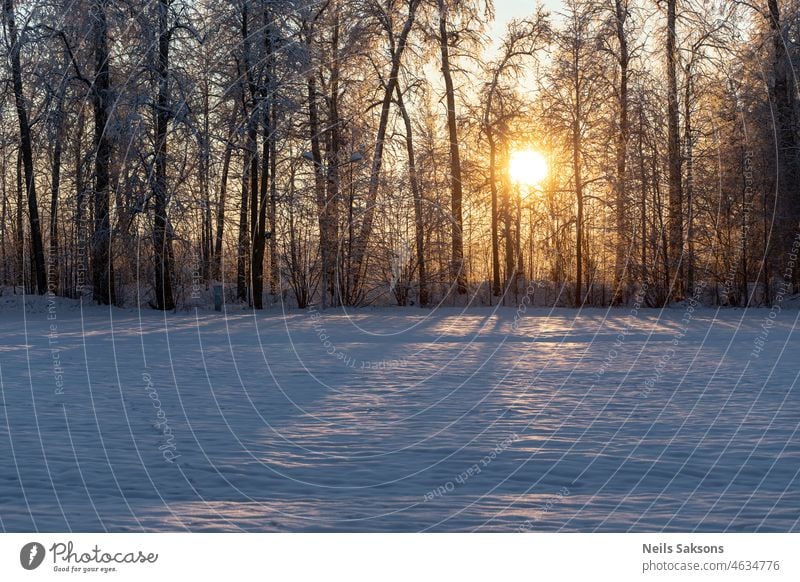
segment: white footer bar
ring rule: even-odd
[[[0,580],[107,580],[112,581],[182,580],[196,576],[198,580],[248,581],[253,580],[349,582],[421,581],[602,580],[626,581],[661,580],[722,581],[800,581],[800,534],[337,534],[230,534],[0,534]]]

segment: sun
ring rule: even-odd
[[[527,150],[517,150],[512,152],[509,161],[509,174],[512,181],[516,184],[526,186],[536,186],[547,177],[548,171],[547,162],[542,154],[534,150]]]

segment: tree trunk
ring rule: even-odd
[[[263,267],[264,245],[263,222],[260,218],[264,207],[259,186],[259,167],[258,136],[257,129],[259,104],[252,111],[252,117],[248,131],[248,153],[250,157],[250,272],[249,282],[251,302],[254,308],[263,309],[262,297],[263,291]]]
[[[267,76],[261,98],[262,144],[261,175],[259,198],[257,209],[255,232],[253,244],[252,277],[254,308],[263,310],[264,264],[266,244],[267,209],[271,214],[274,203],[271,194],[271,185],[275,178],[270,174],[273,167],[272,156],[274,152],[273,143],[275,138],[272,124],[274,59],[273,54],[270,18],[270,12],[265,9],[263,13],[264,47],[267,64]],[[275,221],[271,218],[270,225]]]
[[[25,287],[25,265],[24,261],[25,239],[23,215],[24,196],[25,192],[24,185],[24,174],[21,149],[17,152],[16,175],[17,198],[16,211],[16,246],[17,256],[16,267],[17,283],[24,291]]]
[[[2,215],[0,218],[0,222],[3,226],[0,230],[0,253],[2,257],[2,264],[3,272],[2,283],[3,287],[9,286],[9,268],[7,252],[9,248],[5,226],[8,218],[8,203],[9,201],[7,188],[6,165],[6,157],[3,153],[2,158],[2,167],[0,167],[0,180],[2,180]]]
[[[489,176],[491,196],[491,228],[492,262],[492,294],[498,297],[501,293],[500,272],[498,218],[498,202],[496,160],[497,156],[497,146],[494,139],[493,133],[489,129],[488,138],[490,148],[489,165]]]
[[[691,67],[687,65],[686,72],[684,103],[684,133],[686,174],[685,195],[686,199],[687,243],[686,272],[686,284],[687,294],[694,294],[695,280],[694,235],[694,156],[694,146],[691,107],[692,92],[693,88]]]
[[[6,152],[2,152],[0,156],[0,180],[2,184],[2,215],[0,218],[0,225],[3,225],[0,229],[0,253],[2,256],[2,264],[3,272],[2,283],[3,287],[10,286],[8,256],[9,245],[7,239],[6,225],[8,217],[8,206],[9,200],[7,184],[7,159]]]
[[[263,115],[265,123],[262,130],[261,181],[259,185],[259,195],[253,199],[253,207],[256,211],[254,216],[253,241],[251,277],[253,304],[254,309],[263,309],[264,263],[266,244],[266,213],[269,195],[269,169],[270,165],[269,126],[268,122],[269,114],[269,105],[265,100],[261,105],[266,111]]]
[[[419,284],[419,301],[420,307],[426,307],[429,300],[424,248],[425,230],[424,212],[422,194],[418,177],[413,139],[413,126],[404,101],[402,92],[399,85],[396,87],[397,103],[403,118],[406,134],[406,144],[409,178],[414,204],[416,253]]]
[[[581,153],[581,136],[578,121],[573,121],[573,171],[575,187],[575,193],[577,204],[576,231],[576,271],[575,294],[575,307],[581,307],[583,303],[583,233],[584,211]]]
[[[75,235],[75,251],[72,264],[73,275],[70,279],[72,286],[72,297],[77,298],[82,297],[86,283],[85,278],[88,271],[86,259],[86,253],[88,237],[85,227],[87,220],[86,214],[87,206],[87,195],[85,187],[85,173],[83,153],[83,145],[85,118],[84,108],[82,106],[78,112],[76,127],[77,134],[73,142],[76,202],[74,231]]]
[[[641,269],[640,278],[643,283],[649,283],[649,271],[647,267],[647,194],[648,192],[645,160],[644,153],[644,113],[641,107],[639,111],[638,146],[639,166],[640,188],[640,228],[641,246],[640,253]]]
[[[340,23],[340,5],[337,1],[335,6],[332,29],[331,48],[331,58],[328,103],[328,129],[327,134],[328,152],[326,164],[326,185],[327,237],[328,251],[326,280],[329,287],[322,292],[328,293],[330,298],[330,305],[334,307],[337,303],[337,291],[341,286],[337,283],[339,238],[338,228],[339,224],[339,198],[341,154],[341,120],[339,116],[339,108],[340,50],[339,45]]]
[[[204,281],[208,282],[211,277],[211,269],[213,253],[213,237],[211,211],[210,186],[210,166],[211,156],[210,133],[210,87],[208,67],[207,66],[203,76],[202,93],[202,107],[203,133],[200,137],[200,182],[202,202],[201,274]]]
[[[40,221],[39,217],[34,170],[32,139],[27,107],[24,97],[20,59],[20,47],[14,12],[14,5],[13,0],[5,0],[4,12],[7,28],[9,46],[9,58],[11,62],[13,91],[20,130],[20,147],[25,176],[25,190],[27,194],[32,250],[32,258],[35,272],[36,290],[39,294],[44,294],[47,289],[46,271]]]
[[[576,228],[576,271],[575,294],[575,306],[580,308],[583,304],[583,248],[584,206],[582,168],[582,136],[580,124],[583,115],[580,61],[580,49],[576,46],[573,50],[573,85],[575,109],[572,124],[572,159],[574,186],[577,205]]]
[[[514,239],[512,223],[511,192],[511,181],[509,175],[503,185],[503,199],[502,208],[505,246],[505,289],[503,293],[503,303],[505,304],[512,283],[515,279],[514,252]],[[509,153],[506,148],[506,162],[509,161]],[[506,163],[506,168],[508,168],[508,163]]]
[[[62,86],[56,99],[56,110],[53,117],[55,132],[52,159],[51,194],[50,215],[50,245],[48,261],[48,292],[55,294],[59,293],[60,283],[60,273],[58,227],[58,203],[61,178],[61,164],[63,145],[63,100],[66,87]]]
[[[241,194],[237,251],[237,298],[241,301],[248,301],[247,268],[248,251],[250,246],[248,224],[249,195],[251,160],[251,153],[247,150],[244,155],[241,188]]]
[[[487,96],[483,122],[484,128],[489,146],[489,176],[491,199],[491,229],[492,273],[492,294],[498,297],[501,293],[499,246],[499,216],[497,182],[497,145],[491,118],[494,95],[498,85],[499,77],[502,67],[502,63],[494,72]]]
[[[247,126],[247,144],[244,164],[249,166],[247,177],[249,178],[249,225],[248,242],[245,247],[249,264],[249,277],[246,273],[245,293],[250,304],[258,308],[263,308],[262,300],[263,282],[263,232],[259,230],[263,225],[259,218],[262,207],[259,186],[259,168],[258,129],[262,98],[254,76],[251,48],[251,39],[248,3],[244,2],[242,6],[242,54],[244,66],[244,76],[249,93],[250,110],[245,105],[244,109]],[[240,288],[240,298],[244,298]]]
[[[231,127],[229,132],[223,157],[223,162],[220,179],[219,194],[217,207],[216,226],[216,238],[214,247],[212,276],[221,281],[223,276],[222,269],[222,259],[225,219],[225,208],[227,196],[227,189],[229,178],[230,165],[234,144],[235,128],[236,130],[235,121],[238,115],[239,105],[237,101],[231,120]]]
[[[514,281],[515,297],[517,304],[519,304],[519,294],[521,287],[520,283],[524,281],[525,274],[524,267],[524,260],[522,250],[522,199],[520,186],[517,186],[517,190],[515,198],[515,215],[516,219],[515,236],[516,270],[516,276]]]
[[[365,256],[372,229],[383,158],[383,153],[388,126],[390,107],[397,83],[402,57],[406,47],[407,41],[415,19],[416,12],[421,0],[409,0],[407,17],[392,54],[392,64],[390,74],[385,86],[380,116],[374,149],[364,216],[360,232],[355,241],[352,264],[353,277],[352,287],[356,302],[361,293],[361,288],[366,266]]]
[[[774,121],[776,138],[777,160],[776,214],[783,223],[783,229],[788,241],[794,236],[800,211],[800,189],[798,185],[800,178],[800,147],[798,141],[795,79],[790,55],[787,54],[786,46],[791,42],[785,33],[778,0],[767,0],[769,26],[772,34],[773,64],[773,80],[769,87],[770,100],[774,106]],[[799,268],[793,271],[793,282],[797,281]],[[784,247],[789,248],[792,243],[786,243]]]
[[[269,157],[270,161],[269,182],[270,180],[269,201],[269,213],[268,218],[270,231],[271,235],[269,241],[270,287],[270,292],[273,297],[280,291],[279,262],[277,244],[277,137],[276,133],[277,125],[277,107],[273,103],[270,113],[270,133],[269,146],[270,152]]]
[[[93,0],[92,13],[95,68],[94,86],[92,91],[94,114],[94,169],[95,179],[93,203],[94,207],[94,214],[92,240],[92,267],[94,300],[101,305],[115,304],[112,256],[111,251],[111,236],[109,206],[111,153],[112,147],[107,126],[109,122],[112,96],[111,91],[108,44],[108,28],[106,16],[107,0]]]
[[[616,175],[615,192],[616,228],[617,234],[615,264],[615,271],[614,294],[611,303],[618,305],[625,302],[627,285],[626,269],[629,241],[626,236],[629,231],[626,218],[627,198],[627,151],[629,136],[628,113],[628,79],[629,53],[625,24],[628,14],[627,3],[623,0],[615,0],[616,33],[619,51],[618,59],[620,76],[619,81],[619,124],[616,147]]]
[[[261,107],[262,135],[261,180],[259,187],[258,203],[254,203],[254,207],[257,211],[254,217],[255,223],[254,232],[252,263],[252,273],[253,303],[255,309],[263,309],[264,260],[266,245],[266,220],[269,197],[271,154],[271,95],[262,95]],[[265,43],[268,56],[271,51],[271,43],[268,32],[264,32],[267,39]],[[264,13],[265,27],[268,26],[267,12]],[[268,78],[266,82],[269,88],[270,79]]]
[[[458,293],[463,295],[467,292],[465,268],[463,254],[462,181],[461,166],[455,105],[454,87],[449,56],[449,39],[447,29],[447,21],[448,13],[447,0],[438,0],[439,22],[439,30],[442,71],[445,85],[450,156],[451,184],[452,238],[452,263],[451,267],[452,279],[456,283]]]
[[[156,70],[158,87],[155,121],[155,153],[154,157],[155,171],[153,194],[154,202],[154,231],[153,235],[154,249],[156,308],[160,310],[173,310],[175,306],[172,289],[172,249],[171,234],[168,230],[168,188],[166,171],[168,126],[171,118],[171,107],[169,95],[169,58],[170,32],[168,28],[168,15],[170,0],[159,0],[158,9],[158,28],[159,32],[157,65]]]
[[[312,70],[309,74],[307,82],[309,117],[309,127],[314,178],[315,191],[318,215],[321,269],[321,306],[324,310],[328,305],[330,265],[335,256],[331,252],[332,244],[330,240],[330,213],[326,197],[326,189],[320,141],[320,129],[318,106],[317,102],[318,96],[315,74]],[[352,291],[348,287],[347,294]]]
[[[678,0],[668,0],[667,29],[667,47],[668,107],[668,179],[669,183],[668,204],[668,257],[669,271],[668,276],[671,280],[665,300],[668,304],[670,299],[679,300],[683,297],[682,257],[683,249],[683,212],[680,141],[677,78],[676,6]]]

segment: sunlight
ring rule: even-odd
[[[515,184],[527,186],[536,186],[547,176],[548,172],[547,162],[542,154],[534,150],[518,150],[511,153],[509,164],[509,174],[511,179]]]

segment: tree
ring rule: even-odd
[[[420,307],[427,307],[429,299],[428,283],[425,256],[425,234],[424,199],[419,180],[413,137],[413,125],[404,101],[403,92],[398,84],[396,88],[396,96],[397,104],[402,116],[404,125],[409,179],[413,198],[415,234],[415,246],[419,285],[418,295]]]
[[[628,144],[630,133],[628,114],[629,110],[628,88],[630,61],[630,51],[626,26],[630,14],[627,0],[613,0],[613,11],[614,27],[617,46],[616,58],[619,72],[617,93],[618,105],[618,123],[616,144],[616,174],[615,178],[616,236],[617,236],[614,273],[614,292],[612,303],[621,305],[626,299],[626,264],[628,260],[629,239],[625,236],[629,231],[626,214],[628,203],[627,188],[628,184],[627,175]]]
[[[684,230],[683,221],[682,161],[681,157],[677,71],[677,0],[667,0],[667,31],[666,50],[668,142],[667,148],[668,164],[668,183],[669,187],[668,202],[668,256],[670,287],[666,301],[683,299],[683,280],[682,271]]]
[[[109,128],[113,96],[111,87],[110,60],[108,45],[108,29],[107,12],[108,0],[92,0],[90,14],[93,25],[94,75],[91,91],[94,114],[94,186],[93,206],[94,216],[91,248],[92,279],[94,299],[97,303],[107,305],[116,303],[115,299],[113,262],[111,250],[111,226],[109,210],[110,180],[110,169],[112,150],[112,144]]]
[[[441,56],[441,68],[444,81],[447,112],[447,123],[450,153],[452,232],[452,278],[455,283],[459,294],[465,294],[467,290],[466,283],[466,273],[464,272],[463,229],[462,207],[463,201],[462,176],[455,105],[455,93],[452,75],[449,50],[448,15],[449,5],[447,0],[438,0],[439,37]]]
[[[777,155],[775,160],[777,189],[777,213],[782,223],[782,230],[791,237],[800,216],[800,196],[797,185],[800,180],[800,139],[798,135],[796,84],[792,58],[787,49],[791,44],[788,33],[791,18],[787,19],[782,13],[778,0],[767,0],[767,19],[771,35],[772,47],[772,68],[773,78],[769,85],[769,93],[770,101],[774,108],[774,124]],[[799,276],[796,269],[793,276],[793,282],[797,283]]]
[[[481,128],[487,139],[489,147],[489,156],[488,167],[491,198],[492,294],[499,297],[501,290],[499,248],[498,161],[500,145],[497,140],[504,138],[502,128],[510,122],[509,114],[502,105],[498,109],[497,100],[503,101],[504,88],[501,83],[506,76],[515,81],[525,72],[525,58],[533,57],[550,35],[550,31],[547,13],[540,6],[531,20],[515,21],[509,23],[507,33],[502,43],[499,56],[489,67],[490,78],[483,98],[484,104]]]
[[[585,177],[587,147],[585,143],[588,131],[597,123],[595,117],[599,112],[598,104],[601,98],[599,89],[602,85],[600,71],[603,62],[597,58],[597,47],[596,25],[597,7],[579,0],[570,0],[566,5],[564,28],[556,35],[557,51],[553,68],[546,80],[548,97],[553,103],[548,113],[556,118],[560,127],[567,135],[575,205],[575,275],[574,306],[581,307],[587,299],[584,293],[584,273],[586,264],[585,243],[586,222],[585,217],[586,187],[596,179]]]
[[[390,71],[384,85],[378,126],[372,158],[368,190],[365,202],[366,206],[359,235],[353,250],[352,271],[352,282],[349,286],[352,294],[349,302],[358,304],[363,298],[363,284],[366,273],[366,252],[372,232],[384,153],[391,105],[396,88],[403,55],[407,46],[408,38],[414,24],[420,0],[406,0],[405,4],[407,7],[399,34],[392,28],[393,20],[390,16],[390,4],[385,7],[377,2],[373,3],[376,16],[387,36],[390,52]]]
[[[171,237],[168,227],[169,221],[168,217],[167,148],[169,125],[172,115],[169,84],[169,59],[170,41],[173,30],[169,23],[169,15],[171,0],[159,0],[156,8],[158,25],[158,53],[156,61],[157,95],[155,106],[155,138],[153,195],[154,205],[154,228],[153,235],[154,251],[156,308],[160,310],[173,310],[175,306],[172,289],[172,265],[173,255]]]
[[[25,174],[25,191],[27,195],[31,242],[33,253],[33,267],[36,284],[36,289],[39,294],[44,294],[47,289],[47,283],[42,236],[38,209],[31,129],[22,79],[22,69],[20,59],[21,48],[16,24],[14,4],[13,0],[4,0],[4,19],[9,45],[9,53],[12,71],[12,80],[14,96],[19,126],[20,154]]]

